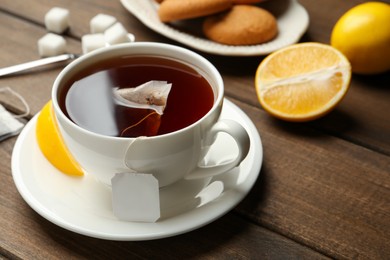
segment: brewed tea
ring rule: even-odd
[[[199,72],[185,64],[166,58],[150,56],[135,56],[109,59],[92,65],[81,72],[72,76],[63,87],[59,97],[59,101],[61,108],[70,119],[83,128],[104,135],[129,137],[163,135],[187,127],[200,119],[212,108],[214,101],[213,91],[209,83]],[[131,108],[116,103],[113,98],[113,88],[134,88],[150,81],[166,81],[172,85],[164,112],[161,116],[152,109],[136,108]]]

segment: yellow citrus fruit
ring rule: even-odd
[[[260,64],[256,72],[255,81],[256,92],[261,105],[268,112],[275,117],[289,121],[299,122],[312,120],[320,117],[331,111],[341,100],[348,90],[351,76],[351,69],[350,64],[345,56],[339,51],[329,45],[317,43],[301,43],[286,47],[275,52],[266,57]]]
[[[82,169],[69,151],[65,144],[59,131],[55,116],[53,110],[51,101],[49,101],[43,108],[38,116],[37,120],[36,129],[36,135],[38,144],[42,152],[49,162],[59,170],[64,173],[69,175],[80,176],[84,174]]]
[[[349,60],[352,66],[352,71],[359,74],[375,74],[385,72],[390,70],[390,5],[385,3],[377,2],[368,2],[356,6],[349,10],[338,20],[333,29],[331,36],[331,45],[341,51]]]

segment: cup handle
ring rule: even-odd
[[[244,127],[236,121],[228,119],[221,119],[215,124],[208,133],[205,139],[204,149],[208,149],[212,145],[216,139],[219,132],[224,132],[230,135],[235,141],[238,147],[238,154],[236,158],[232,160],[222,164],[212,165],[199,165],[188,175],[184,178],[189,180],[202,178],[209,177],[221,174],[230,170],[237,166],[244,160],[248,153],[250,148],[250,139],[248,134]]]

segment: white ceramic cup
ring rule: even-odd
[[[85,171],[104,183],[111,185],[111,179],[116,173],[129,172],[149,173],[154,175],[158,181],[160,187],[166,186],[184,178],[200,178],[224,173],[240,164],[247,154],[250,146],[250,139],[245,128],[235,121],[219,119],[223,104],[224,92],[224,85],[221,76],[215,67],[207,60],[201,56],[189,50],[176,46],[158,43],[138,42],[107,47],[89,53],[70,63],[56,78],[52,91],[52,100],[55,113],[62,136],[70,151]],[[127,55],[152,56],[166,57],[185,64],[199,72],[211,85],[214,95],[214,104],[210,111],[199,120],[191,125],[172,133],[151,137],[128,138],[107,136],[88,131],[75,124],[64,114],[59,105],[59,94],[64,85],[72,76],[97,62]],[[237,142],[238,152],[236,158],[222,164],[214,165],[200,165],[203,158],[214,141],[219,132],[224,132],[230,135]]]

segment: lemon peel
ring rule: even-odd
[[[59,131],[53,108],[50,100],[42,109],[38,116],[37,120],[36,129],[36,136],[39,147],[43,154],[50,163],[60,171],[68,175],[77,176],[83,176],[84,174],[83,170],[76,160],[74,158],[66,146]]]
[[[390,70],[390,4],[379,2],[367,2],[353,7],[341,16],[334,26],[331,35],[330,44],[341,51],[349,60],[352,66],[352,72],[359,74],[379,74]]]

